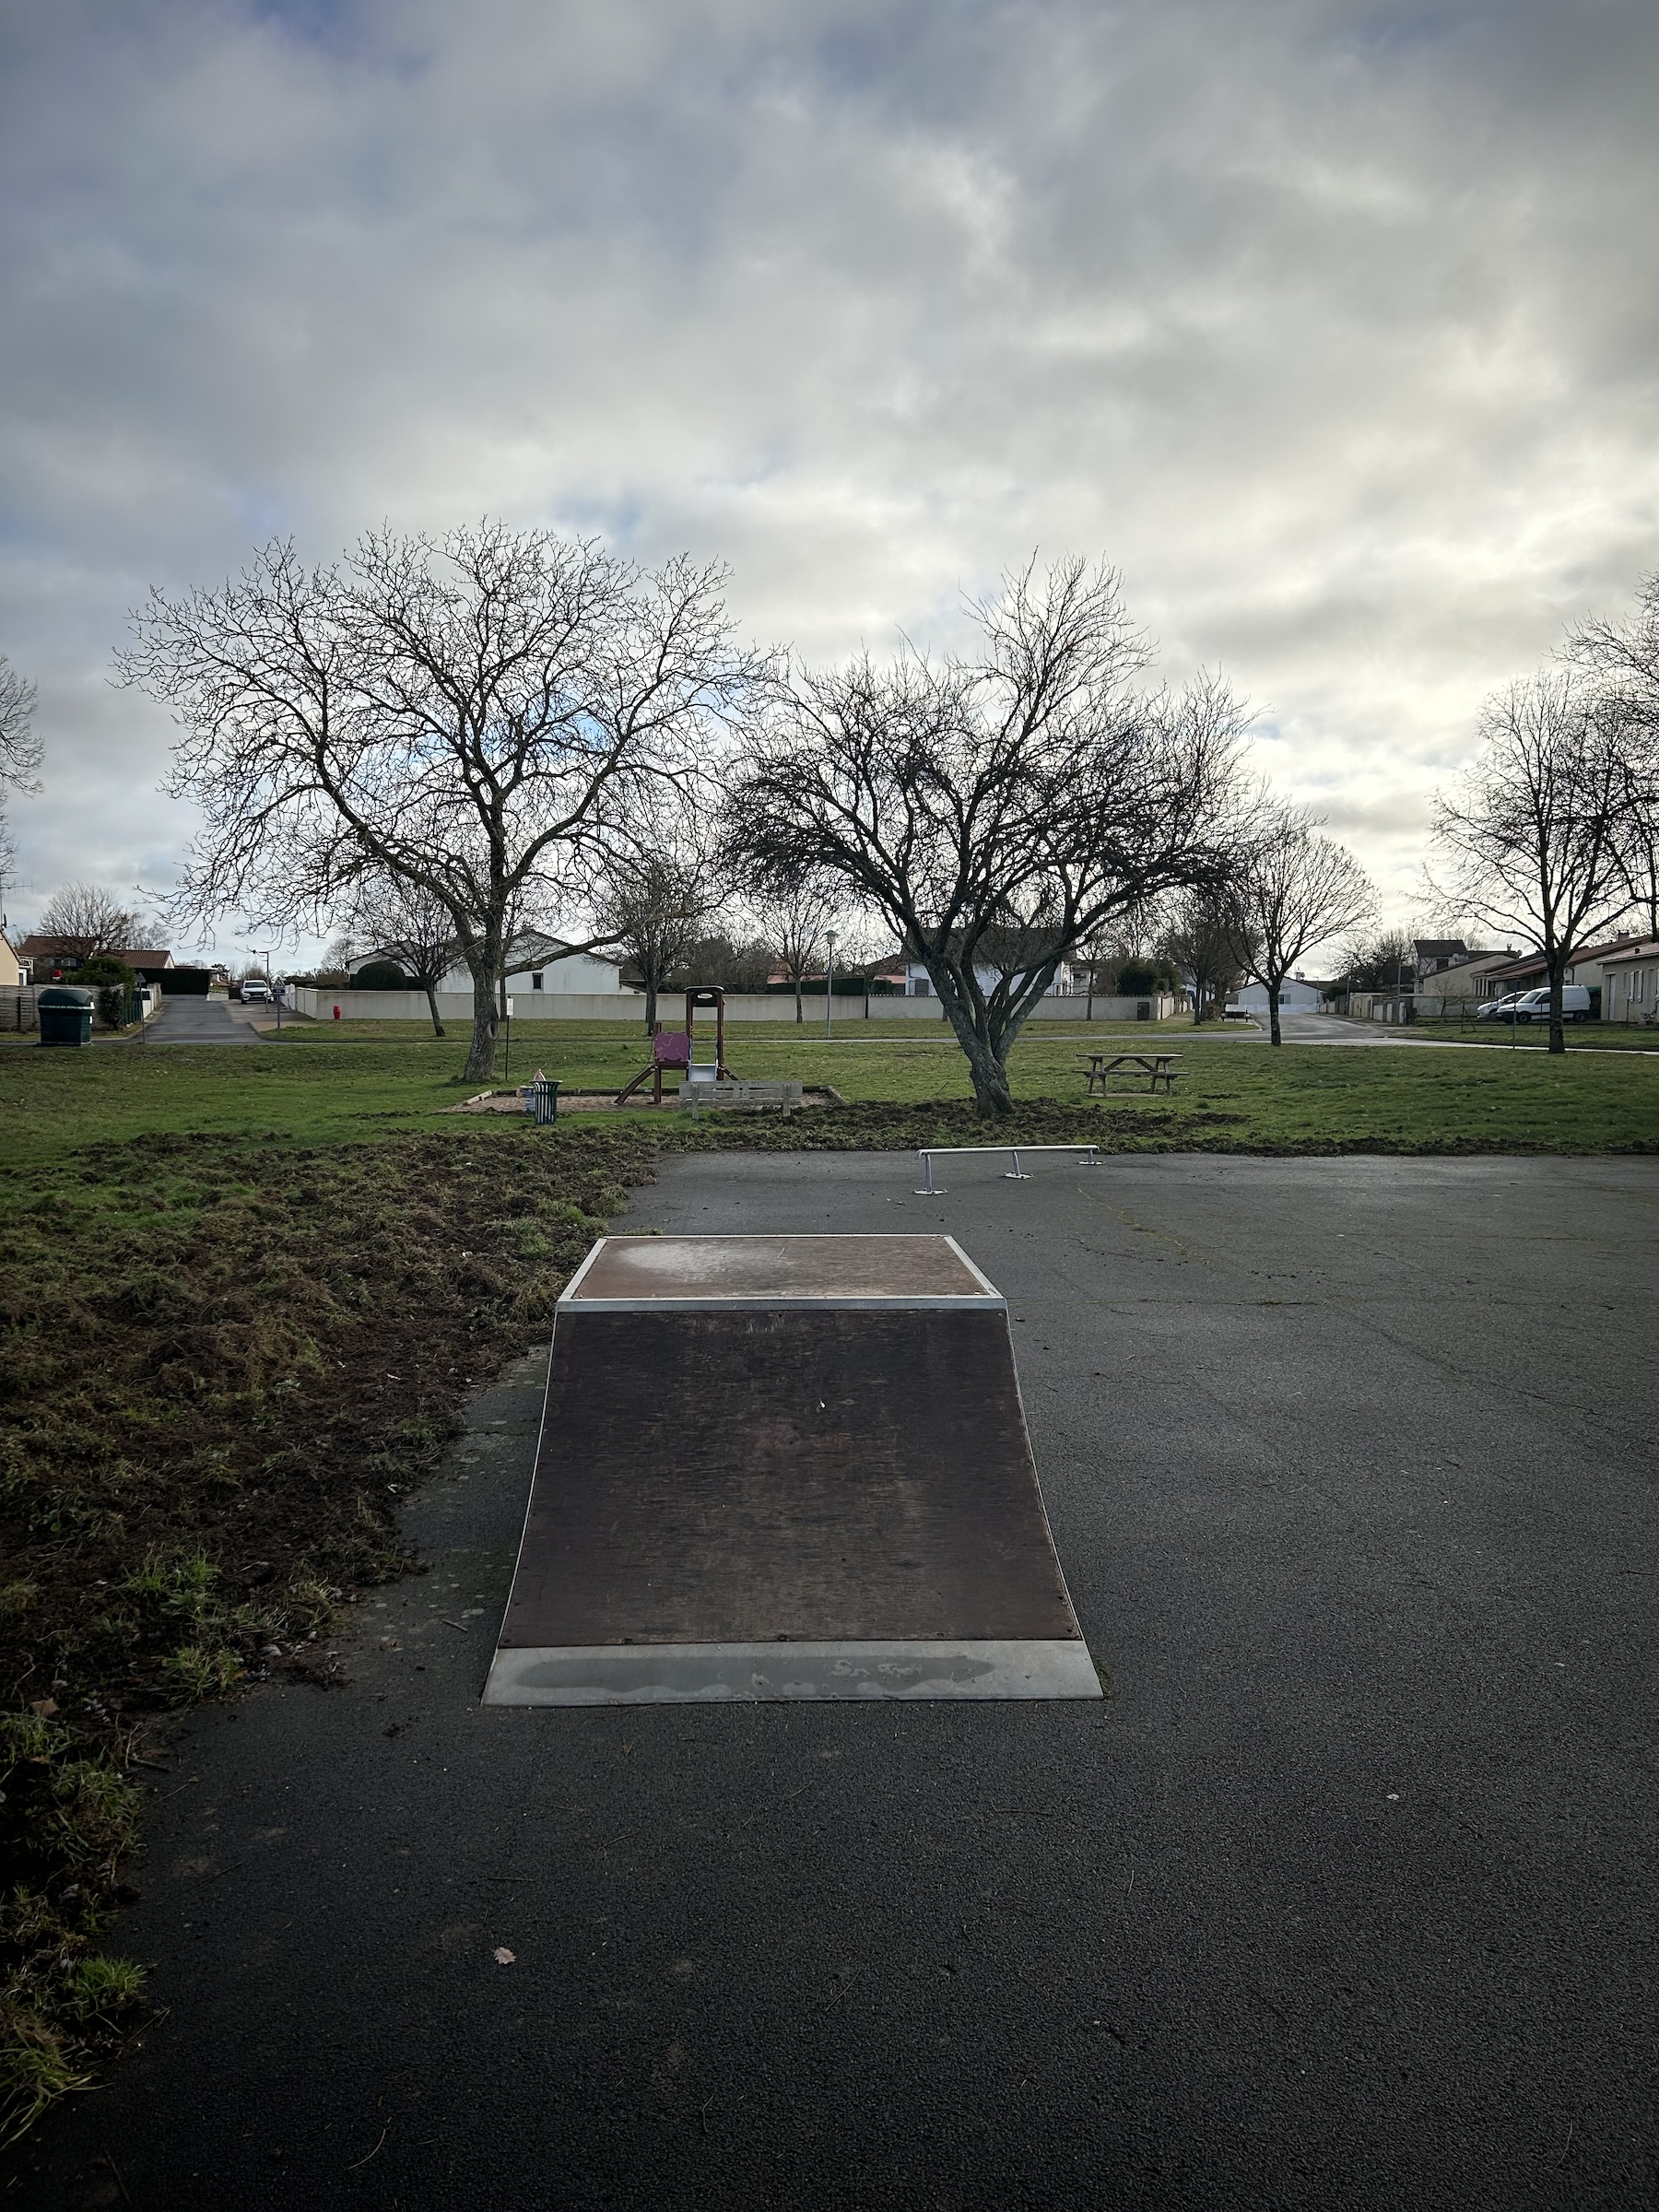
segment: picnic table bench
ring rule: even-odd
[[[1117,1069],[1128,1065],[1148,1076],[1148,1089],[1155,1093],[1161,1083],[1166,1092],[1172,1096],[1172,1081],[1179,1053],[1160,1051],[1124,1051],[1114,1053],[1101,1051],[1077,1056],[1086,1065],[1086,1095],[1108,1095],[1108,1077]]]

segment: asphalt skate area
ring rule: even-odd
[[[689,1233],[947,1231],[1006,1298],[1028,1426],[1060,1565],[1109,1696],[1102,1701],[521,1708],[480,1703],[520,1537],[546,1364],[526,1360],[479,1398],[443,1472],[410,1507],[431,1572],[373,1594],[341,1645],[348,1688],[272,1687],[192,1718],[151,1803],[143,1898],[111,1947],[151,1961],[161,2019],[103,2088],[66,2101],[22,2155],[6,2205],[191,2212],[358,2206],[1071,2212],[1071,2207],[1647,2207],[1657,2196],[1652,1732],[1658,1160],[1109,1159],[1092,1171],[1044,1159],[1018,1184],[993,1159],[951,1161],[931,1203],[905,1156],[816,1154],[674,1159],[616,1227]]]

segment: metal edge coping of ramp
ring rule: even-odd
[[[919,1699],[1100,1699],[1102,1688],[1066,1590],[1034,1468],[1003,1296],[952,1237],[895,1233],[878,1237],[603,1237],[558,1300],[535,1469],[500,1642],[484,1691],[488,1705],[622,1705],[775,1701],[904,1701]],[[686,1641],[659,1635],[607,1635],[604,1641],[510,1641],[515,1613],[547,1620],[548,1536],[546,1497],[559,1480],[550,1417],[560,1351],[578,1356],[568,1331],[589,1315],[603,1323],[630,1316],[851,1316],[873,1325],[886,1313],[915,1317],[918,1330],[948,1314],[1003,1317],[997,1345],[1006,1359],[1005,1418],[1005,1461],[985,1476],[1031,1570],[1041,1552],[1038,1614],[1050,1632],[955,1635],[938,1625],[925,1637],[794,1635]],[[849,1248],[884,1248],[898,1265],[884,1288],[864,1280]],[[935,1460],[927,1470],[935,1491],[950,1491],[957,1470]],[[910,1450],[927,1455],[923,1420],[904,1425]],[[897,1281],[909,1273],[954,1275],[953,1284]],[[821,1271],[851,1281],[813,1281]],[[996,1370],[1001,1360],[980,1360],[977,1370]],[[757,1268],[773,1281],[745,1281]],[[601,1562],[615,1583],[615,1559]]]

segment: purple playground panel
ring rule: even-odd
[[[486,1702],[550,1705],[742,1700],[1100,1697],[1100,1683],[1073,1612],[1047,1524],[1019,1398],[1005,1301],[947,1236],[604,1238],[558,1303],[543,1429],[523,1541]]]

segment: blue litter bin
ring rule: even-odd
[[[36,1000],[41,1046],[80,1046],[90,1042],[93,999],[92,991],[81,987],[53,985],[41,990]]]

